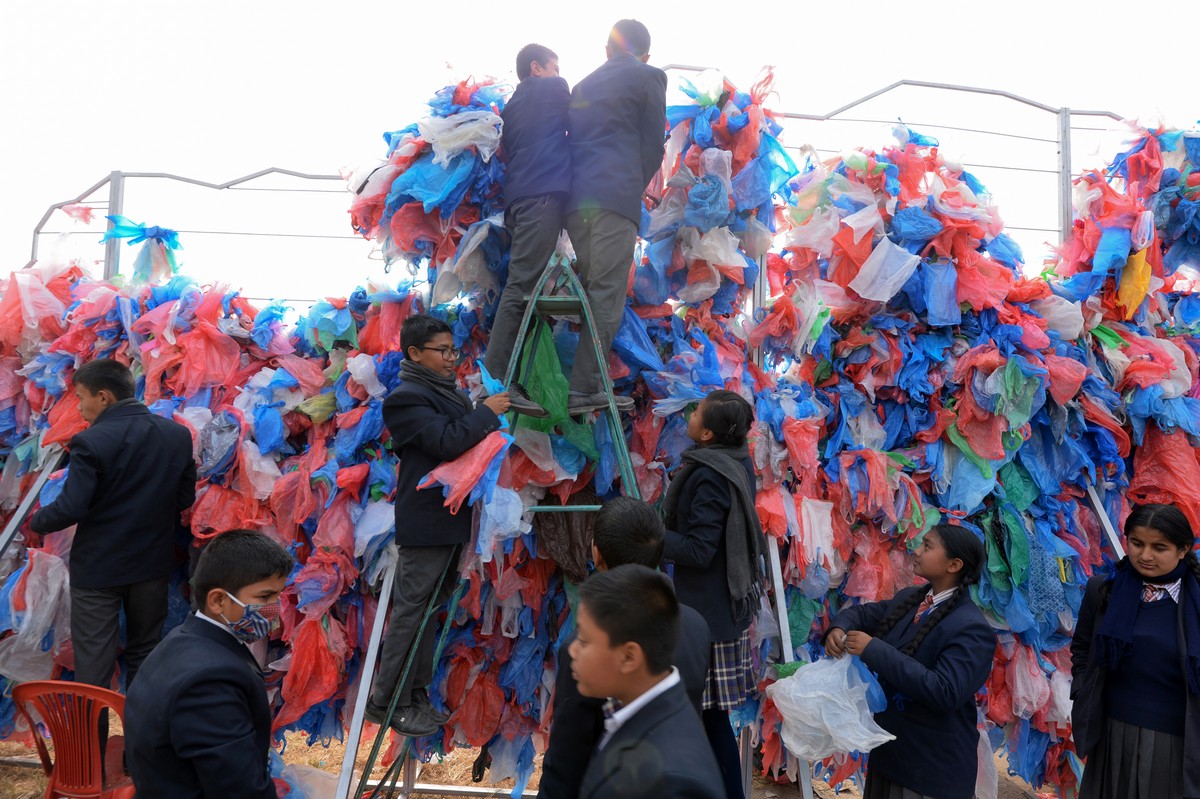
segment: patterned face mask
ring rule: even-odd
[[[222,618],[233,634],[240,640],[248,644],[266,637],[278,622],[280,614],[280,604],[278,600],[268,604],[245,604],[225,590],[226,596],[244,609],[243,617],[235,622],[230,622],[222,613]]]

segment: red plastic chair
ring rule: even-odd
[[[123,723],[124,697],[113,691],[85,684],[65,681],[31,681],[13,686],[13,696],[17,709],[30,725],[43,768],[49,780],[45,798],[67,797],[74,799],[132,799],[135,793],[133,783],[122,767],[124,740],[122,736],[109,736],[106,747],[101,742],[100,723],[102,710],[111,709]],[[40,721],[48,731],[54,750],[53,760],[36,725]]]

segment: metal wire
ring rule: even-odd
[[[974,133],[1000,137],[1018,139],[1058,145],[1058,140],[1041,137],[1036,137],[1010,133],[929,123],[919,122],[902,122],[906,126]],[[878,124],[895,125],[902,120],[889,120],[835,117],[826,122],[840,122]]]

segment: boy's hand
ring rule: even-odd
[[[870,635],[862,631],[855,630],[847,634],[845,646],[845,650],[851,654],[857,656],[861,656],[866,648],[873,639]]]
[[[509,410],[511,403],[508,392],[504,392],[489,396],[485,401],[484,399],[483,404],[498,415],[505,413]]]
[[[847,633],[841,628],[837,627],[830,629],[825,639],[825,650],[828,655],[838,658],[842,657],[846,653],[845,644]]]

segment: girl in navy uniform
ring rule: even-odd
[[[874,719],[897,738],[870,752],[864,799],[971,799],[975,794],[979,742],[975,696],[990,672],[996,643],[994,632],[970,598],[969,586],[977,582],[985,559],[983,543],[967,528],[941,524],[928,531],[915,555],[914,573],[928,581],[926,585],[905,589],[888,601],[868,603],[844,609],[834,619],[824,641],[827,653],[838,658],[847,652],[856,655],[877,674],[889,706]]]
[[[765,544],[755,505],[755,475],[746,440],[753,418],[753,410],[746,400],[733,391],[720,390],[709,393],[689,418],[688,435],[697,445],[683,453],[684,467],[673,479],[664,502],[666,533],[663,560],[674,562],[674,581],[679,602],[697,610],[708,624],[712,636],[710,664],[704,691],[702,718],[730,799],[740,799],[743,795],[738,747],[727,712],[743,704],[755,685],[750,666],[749,625],[762,595],[761,558]]]
[[[1077,754],[1087,759],[1079,795],[1083,799],[1195,799],[1200,796],[1200,564],[1193,549],[1195,536],[1184,514],[1174,506],[1155,504],[1135,507],[1124,524],[1128,555],[1120,561],[1113,576],[1094,576],[1086,587],[1072,644],[1072,721]]]

